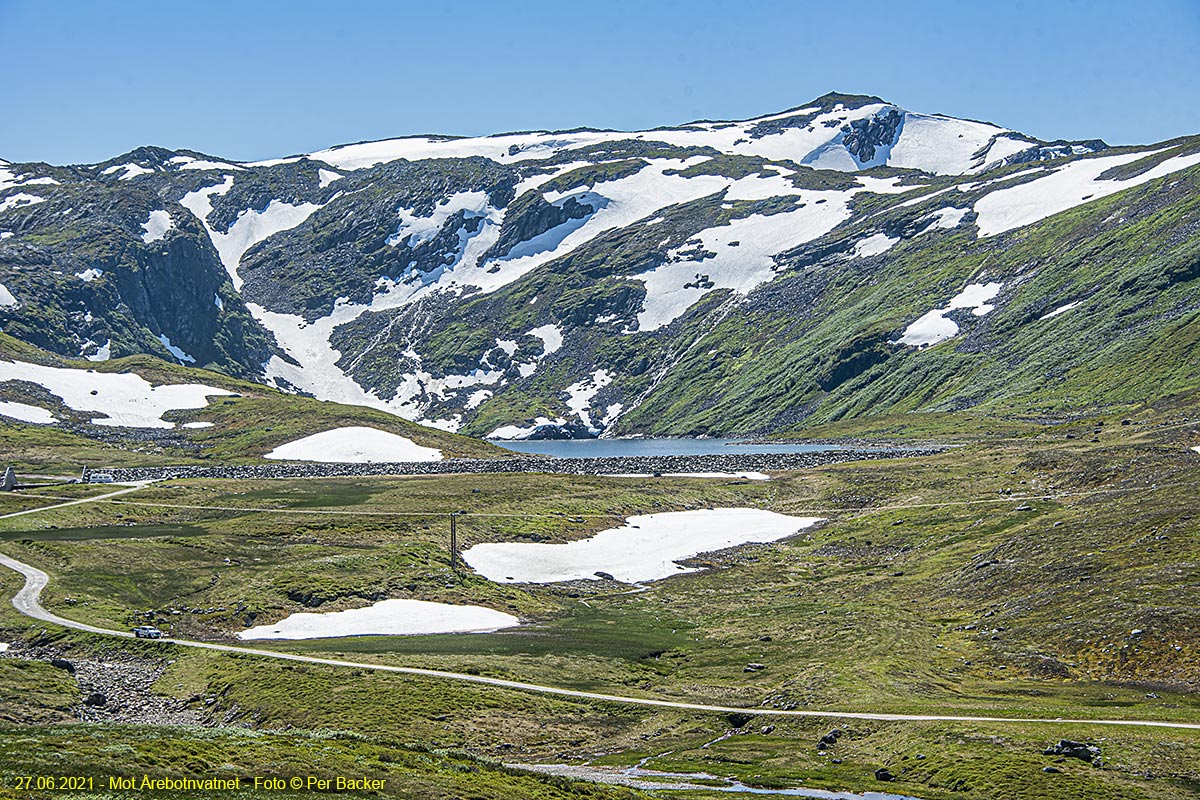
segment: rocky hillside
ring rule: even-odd
[[[6,333],[63,356],[98,361],[145,353],[341,403],[365,405],[445,430],[498,437],[729,433],[783,430],[864,414],[969,408],[1049,415],[1195,388],[1200,370],[1200,136],[1143,147],[1112,148],[1099,141],[1047,143],[995,125],[911,112],[874,97],[827,95],[800,108],[747,121],[698,123],[635,133],[589,130],[520,133],[470,139],[429,136],[363,143],[258,163],[235,163],[196,152],[144,147],[98,165],[0,164],[0,325]]]

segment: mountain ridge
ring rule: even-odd
[[[1042,303],[1021,286],[1079,283],[1057,316],[1088,317],[1064,363],[1086,363],[1096,354],[1098,330],[1149,342],[1197,305],[1193,276],[1195,176],[1200,136],[1145,146],[1111,147],[1099,140],[1045,142],[990,123],[911,112],[872,96],[830,94],[790,110],[739,121],[703,121],[637,133],[583,129],[457,138],[407,137],[341,145],[299,156],[240,164],[196,151],[145,146],[92,166],[0,165],[0,327],[53,352],[90,359],[141,353],[200,364],[322,399],[372,406],[427,425],[479,435],[590,435],[772,432],[873,411],[856,401],[902,379],[924,399],[911,408],[993,407],[1003,397],[921,388],[911,368],[944,360],[970,372],[997,352],[1018,358],[991,330],[1019,331],[1039,319],[1005,320]],[[1113,303],[1138,309],[1173,303],[1128,333],[1083,300],[1109,296],[1090,272],[1124,285],[1140,263],[1126,246],[1126,261],[1065,261],[1061,249],[1122,251],[1110,232],[1113,217],[1140,248],[1157,236],[1170,244],[1169,279],[1130,284]],[[1027,408],[1046,392],[1032,374],[1012,393]],[[761,325],[758,341],[745,339],[747,324]],[[1030,338],[1025,356],[1045,348]]]

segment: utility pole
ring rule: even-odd
[[[456,520],[459,512],[450,512],[450,565],[453,570],[457,570],[458,562],[458,550]]]

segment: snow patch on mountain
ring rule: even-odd
[[[507,134],[475,138],[408,137],[342,146],[311,153],[308,157],[345,170],[356,170],[401,159],[413,161],[429,159],[483,157],[502,163],[550,157],[562,150],[580,147],[620,138],[629,138],[627,134],[615,132],[579,132],[571,134],[532,133],[520,134]]]
[[[308,202],[294,205],[278,200],[272,200],[264,211],[244,210],[225,233],[213,229],[208,220],[212,210],[211,199],[212,195],[224,195],[233,187],[234,176],[225,175],[224,182],[187,193],[179,202],[197,217],[206,229],[235,288],[240,291],[243,282],[237,273],[242,255],[253,246],[275,234],[298,226],[323,206]]]
[[[225,195],[233,188],[234,177],[226,175],[221,183],[202,188],[186,193],[179,202],[196,216],[208,230],[208,217],[212,211],[211,197],[215,195]]]
[[[162,210],[155,210],[150,212],[147,222],[141,224],[143,229],[142,240],[148,244],[163,239],[168,231],[173,227],[173,222],[168,211]]]
[[[978,171],[986,165],[976,161],[975,154],[988,145],[994,136],[1008,132],[1006,129],[990,124],[942,116],[905,112],[902,133],[892,150],[887,165],[894,167],[916,169],[941,175],[950,175]]]
[[[181,384],[153,386],[136,373],[102,373],[86,370],[51,367],[16,361],[0,361],[0,383],[7,381],[26,381],[42,386],[73,410],[104,414],[91,420],[93,424],[120,427],[172,429],[176,425],[161,418],[166,411],[202,408],[208,406],[208,397],[232,394],[228,390],[197,384]]]
[[[1073,301],[1058,307],[1039,318],[1039,321],[1053,318],[1073,309],[1080,305],[1084,301]]]
[[[18,192],[7,197],[2,201],[0,201],[0,213],[19,208],[31,206],[45,201],[46,198],[22,192]]]
[[[467,401],[464,405],[464,409],[471,410],[477,408],[494,394],[492,390],[483,389],[471,393],[468,397]]]
[[[710,291],[726,288],[743,295],[775,277],[775,255],[802,243],[816,239],[850,218],[848,200],[857,190],[845,191],[803,192],[804,205],[794,210],[768,215],[755,215],[733,220],[727,225],[706,229],[688,242],[687,250],[698,244],[699,249],[716,255],[710,258],[673,261],[641,274],[634,276],[645,284],[646,294],[637,319],[637,332],[647,332],[657,330],[673,322]],[[679,257],[680,249],[669,252],[668,257]]]
[[[598,369],[582,380],[568,386],[564,391],[567,406],[582,422],[592,433],[598,433],[600,429],[593,424],[590,414],[591,402],[599,391],[612,383],[613,379],[605,369]]]
[[[489,439],[506,440],[525,440],[539,428],[548,427],[562,427],[568,424],[568,420],[560,418],[552,419],[543,416],[539,416],[530,424],[526,426],[512,425],[501,426],[495,429],[485,437]]]
[[[432,214],[426,217],[417,217],[412,209],[401,208],[397,212],[400,222],[396,231],[386,240],[390,246],[405,244],[410,248],[414,248],[433,239],[440,232],[449,218],[460,212],[469,212],[469,216],[486,216],[489,198],[485,191],[468,191],[456,193],[444,199],[435,206]]]
[[[0,401],[0,415],[21,421],[36,424],[52,424],[58,421],[49,411],[43,408],[14,401]]]
[[[545,324],[527,331],[526,335],[532,335],[542,340],[544,355],[549,355],[558,351],[563,345],[563,336],[562,329],[554,324]]]
[[[102,175],[110,175],[119,172],[123,173],[118,176],[118,180],[123,181],[131,179],[140,175],[153,173],[155,171],[134,163],[125,164],[110,166],[102,171]]]
[[[14,308],[20,305],[19,301],[5,285],[0,284],[0,308]]]
[[[178,168],[181,170],[196,170],[200,171],[217,170],[244,170],[244,167],[226,162],[206,160],[197,160],[193,159],[181,164]],[[170,160],[175,161],[175,159]]]
[[[336,172],[320,168],[318,171],[318,180],[319,188],[323,189],[332,183],[343,178],[344,176]]]
[[[157,338],[172,355],[182,363],[189,363],[196,364],[195,358],[191,356],[178,347],[172,344],[169,338],[164,334],[159,334]]]
[[[274,355],[265,366],[265,377],[277,385],[289,385],[310,393],[322,400],[387,409],[386,403],[372,393],[368,393],[336,365],[342,354],[328,343],[335,328],[354,319],[368,308],[346,304],[337,305],[331,315],[309,323],[302,316],[269,311],[255,303],[246,303],[250,313],[274,335],[278,344],[293,361],[289,361]]]
[[[1035,143],[1019,138],[1019,135],[1009,133],[996,135],[989,144],[981,148],[976,158],[977,165],[969,172],[978,172],[1004,165],[1012,157],[1033,147]]]
[[[89,339],[82,346],[79,355],[89,361],[96,362],[102,362],[110,359],[111,344],[111,340],[106,340],[101,346]]]
[[[253,246],[277,233],[298,226],[322,206],[307,202],[295,206],[279,200],[273,200],[264,211],[258,212],[249,209],[242,211],[227,233],[221,234],[210,229],[210,235],[230,276],[235,288],[240,291],[242,280],[236,271],[243,254]]]
[[[445,430],[456,431],[462,419],[428,420],[424,416],[431,402],[460,396],[461,390],[479,386],[493,386],[503,382],[505,373],[488,365],[486,353],[480,367],[464,374],[435,375],[421,368],[421,355],[410,349],[403,355],[415,365],[403,375],[393,396],[388,398],[379,397],[374,390],[367,392],[337,365],[342,355],[330,343],[333,331],[364,313],[398,307],[410,299],[400,286],[396,290],[375,295],[370,306],[339,301],[330,315],[309,323],[300,316],[270,312],[255,304],[247,304],[252,314],[275,334],[278,343],[298,365],[275,356],[266,364],[266,376],[278,386],[290,385],[309,392],[322,399],[377,408],[401,417]],[[556,333],[561,346],[561,334],[554,325],[539,327],[552,343]],[[540,358],[520,366],[535,371]]]
[[[856,243],[852,256],[856,258],[867,257],[883,254],[889,250],[901,240],[897,238],[890,237],[883,233],[878,233],[863,239]]]
[[[1002,283],[990,282],[986,284],[970,284],[950,300],[946,307],[932,310],[921,317],[907,327],[902,337],[898,340],[900,344],[919,347],[931,346],[958,335],[959,329],[957,324],[943,315],[955,309],[971,309],[974,316],[984,316],[995,308],[986,302],[996,297],[1002,288]]]
[[[927,225],[920,231],[918,235],[937,229],[954,229],[959,225],[966,214],[970,212],[970,208],[956,208],[951,206],[937,210],[924,219],[928,221]]]
[[[97,268],[91,267],[75,274],[75,277],[86,283],[91,283],[104,275],[103,271]]]
[[[1199,164],[1200,153],[1173,157],[1127,180],[1102,180],[1098,177],[1108,169],[1133,162],[1163,151],[1157,150],[1081,159],[1058,167],[1046,176],[1014,186],[995,190],[976,201],[974,205],[980,237],[990,237],[1034,223],[1066,210]]]

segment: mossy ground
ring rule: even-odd
[[[608,479],[552,475],[459,476],[259,482],[172,482],[102,503],[0,522],[2,550],[53,573],[46,605],[76,619],[124,627],[151,609],[178,634],[214,638],[306,608],[338,609],[389,596],[478,603],[520,614],[530,625],[491,635],[354,638],[264,645],[291,652],[445,669],[620,694],[734,705],[987,717],[1200,721],[1200,613],[1191,600],[1199,573],[1200,460],[1193,402],[1181,400],[1053,425],[1026,420],[970,441],[970,423],[960,419],[961,445],[935,457],[845,464],[777,475],[772,482]],[[157,687],[168,696],[209,698],[208,719],[261,730],[347,729],[376,749],[394,741],[462,749],[507,761],[611,763],[733,777],[753,785],[878,790],[873,771],[884,765],[900,778],[886,789],[922,798],[1168,798],[1196,796],[1200,779],[1200,731],[1030,722],[894,722],[781,718],[732,721],[722,715],[599,704],[406,676],[191,651],[162,644],[127,642],[119,645],[173,661]],[[562,587],[496,585],[447,565],[445,510],[475,512],[459,522],[465,546],[484,541],[563,541],[588,535],[631,513],[742,505],[828,520],[793,540],[703,556],[693,562],[712,568],[649,585],[643,593],[600,582]],[[23,727],[0,737],[60,736],[72,688],[50,671],[8,671],[3,694],[31,697],[0,708],[24,708]],[[1105,752],[1103,768],[1040,754],[1059,737],[1097,741]],[[396,778],[399,797],[426,784],[453,786],[440,770],[427,765]],[[43,628],[5,610],[0,617],[8,639],[38,637]],[[61,647],[86,652],[102,645],[95,636],[51,633]],[[104,728],[107,746],[136,745],[139,729]],[[849,733],[822,756],[815,741],[834,725]],[[483,770],[480,797],[511,779]],[[298,745],[282,736],[261,747],[280,749],[283,763]],[[937,433],[937,418],[914,418],[915,431]],[[767,665],[760,673],[742,671],[750,660]],[[159,769],[188,770],[166,758]]]

